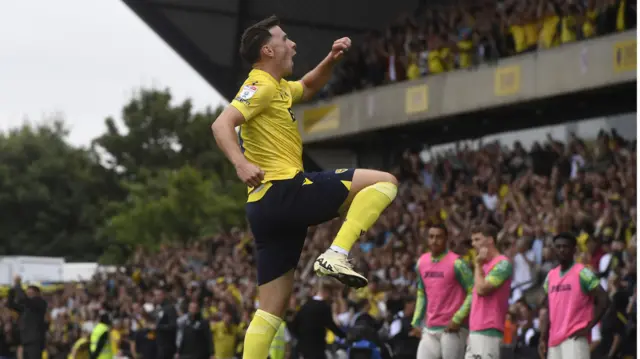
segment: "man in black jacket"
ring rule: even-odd
[[[45,317],[47,309],[47,304],[40,294],[40,289],[36,286],[29,286],[25,292],[22,288],[21,276],[16,276],[14,280],[14,288],[10,291],[8,301],[9,307],[19,313],[19,322],[20,340],[22,348],[22,359],[38,359],[42,357],[42,352],[45,346],[45,337],[47,329],[45,321]]]
[[[179,359],[213,359],[213,344],[211,331],[208,321],[203,319],[200,311],[200,307],[197,302],[191,301],[188,306],[188,313],[178,320],[177,350]]]
[[[325,359],[326,339],[326,330],[329,329],[337,336],[341,338],[345,338],[345,333],[337,326],[333,319],[330,301],[334,294],[335,284],[323,278],[319,282],[319,286],[317,294],[303,305],[289,326],[293,334],[298,340],[297,348],[300,353],[306,359]]]
[[[408,359],[406,358],[415,359],[420,339],[412,333],[412,327],[411,322],[413,314],[415,310],[415,297],[407,297],[402,311],[398,312],[394,317],[390,327],[389,334],[394,353],[394,358],[402,359],[403,358]]]
[[[158,346],[158,359],[173,359],[176,352],[177,317],[177,312],[175,307],[166,297],[164,289],[160,288],[154,289],[154,297],[157,308],[156,315],[156,329],[157,337],[156,341]]]

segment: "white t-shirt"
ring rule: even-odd
[[[401,332],[402,328],[402,318],[404,317],[404,313],[399,311],[398,315],[398,319],[397,317],[391,324],[389,331],[389,337],[392,338],[394,337]]]
[[[531,249],[526,253],[527,258],[531,259],[535,264],[541,265],[543,261],[542,254],[544,246],[544,244],[543,240],[538,238],[539,239],[534,239]]]
[[[519,253],[515,255],[513,262],[513,280],[511,286],[514,289],[511,297],[509,301],[511,305],[522,297],[524,291],[528,289],[533,285],[532,281],[533,277],[531,268],[523,254]],[[526,255],[533,261],[533,256]]]
[[[591,333],[591,341],[594,342],[600,342],[602,339],[600,327],[600,324],[598,324],[592,328]]]
[[[495,211],[497,207],[498,203],[498,198],[497,194],[489,195],[491,194],[485,193],[482,196],[482,198],[483,202],[486,208],[491,211]]]
[[[610,264],[612,259],[613,258],[611,253],[605,253],[601,258],[599,262],[599,272],[602,273],[606,271]],[[608,276],[600,279],[600,283],[602,287],[606,292],[608,288]]]
[[[531,284],[523,285],[521,284],[533,281],[532,280],[532,272],[531,268],[524,255],[519,253],[514,256],[513,271],[514,269],[512,287],[518,287],[523,290],[531,287]],[[535,258],[530,258],[531,261]]]
[[[573,179],[577,177],[578,171],[580,168],[584,167],[585,163],[585,160],[579,155],[573,155],[571,159],[571,179]]]

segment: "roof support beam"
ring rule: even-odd
[[[229,101],[237,90],[233,86],[232,74],[225,68],[217,64],[213,64],[205,53],[179,29],[160,11],[161,9],[152,5],[150,7],[147,1],[133,0],[123,0],[123,2],[151,27],[160,37],[185,59],[188,59],[189,64],[220,93]]]
[[[236,84],[238,88],[242,80],[242,76],[243,60],[240,55],[240,47],[241,39],[244,29],[245,19],[247,15],[247,0],[237,0],[237,12],[235,33],[235,37],[236,41],[234,45],[234,54],[232,66],[234,76],[236,76]]]
[[[162,0],[129,0],[126,2],[141,3],[151,6],[158,7],[170,10],[176,10],[186,12],[205,13],[214,15],[231,17],[236,18],[240,18],[239,13],[235,13],[230,11],[215,9],[206,6],[190,4],[188,5]],[[367,28],[339,25],[314,21],[301,20],[290,18],[280,18],[281,22],[286,25],[313,28],[320,30],[324,30],[349,33],[354,34],[365,33],[371,30]],[[256,22],[263,19],[253,16],[249,16],[249,12],[245,0],[238,0],[238,10],[243,6],[239,4],[243,3],[245,14],[243,21],[249,21],[254,20]]]

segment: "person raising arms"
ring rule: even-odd
[[[292,75],[296,45],[282,29],[277,17],[269,17],[246,29],[241,39],[240,51],[243,58],[252,65],[252,69],[237,95],[212,125],[213,134],[218,145],[236,169],[238,177],[248,186],[247,217],[256,242],[259,307],[247,330],[244,346],[244,359],[263,359],[267,357],[270,344],[280,324],[293,287],[294,271],[297,265],[309,227],[343,215],[345,220],[330,248],[319,256],[313,266],[317,275],[334,277],[346,285],[357,288],[367,286],[367,279],[353,270],[348,260],[349,252],[361,234],[371,227],[385,208],[393,201],[397,193],[397,179],[389,173],[363,169],[343,169],[314,173],[305,173],[302,161],[302,143],[292,105],[310,99],[329,81],[334,67],[351,47],[351,40],[345,37],[335,41],[326,57],[299,81],[287,81],[283,78]]]

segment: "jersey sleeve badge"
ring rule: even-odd
[[[236,100],[242,103],[248,104],[250,99],[254,96],[258,89],[256,86],[252,85],[245,85],[241,90],[236,98]]]

